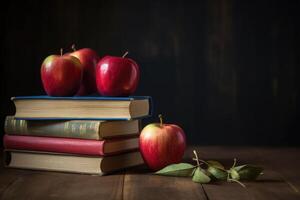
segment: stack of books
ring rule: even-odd
[[[143,160],[139,151],[140,119],[151,115],[151,97],[119,97],[115,98],[105,97],[61,97],[35,96],[33,97],[16,97],[12,98],[16,108],[15,116],[6,116],[4,141],[5,163],[7,167],[31,169],[96,174],[100,175],[125,168],[142,164]]]

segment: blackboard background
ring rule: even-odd
[[[60,0],[36,1],[17,1],[13,0],[1,7],[1,126],[6,115],[15,113],[10,96],[44,94],[39,73],[41,63],[47,55],[58,54],[61,47],[68,49],[74,43],[79,47],[89,47],[95,49],[101,57],[108,54],[120,56],[127,50],[131,53],[128,55],[139,63],[141,70],[141,82],[135,95],[151,95],[155,103],[155,114],[162,113],[165,117],[165,121],[179,124],[185,130],[189,144],[294,145],[300,144],[299,113],[299,8],[299,1],[240,1],[236,0],[168,1],[120,1],[115,0],[105,1],[64,1]],[[155,115],[144,123],[157,120]]]

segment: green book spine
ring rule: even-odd
[[[87,121],[83,120],[61,121],[55,121],[33,120],[20,120],[16,119],[12,116],[7,116],[5,122],[5,130],[6,134],[19,135],[43,136],[52,137],[64,137],[71,138],[90,139],[94,139],[98,140],[102,139],[99,133],[99,129],[100,127],[101,121]]]

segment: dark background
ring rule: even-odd
[[[61,47],[68,49],[74,43],[79,47],[90,47],[97,51],[101,57],[108,54],[120,56],[127,50],[131,53],[128,55],[139,63],[141,70],[141,82],[135,95],[152,95],[155,105],[155,114],[162,113],[165,117],[165,121],[179,124],[185,131],[190,144],[294,145],[300,144],[299,113],[299,12],[299,1],[254,1],[226,0],[172,1],[168,2],[135,0],[121,1],[112,0],[108,1],[68,1],[51,0],[47,1],[9,1],[7,5],[1,6],[1,126],[6,115],[15,113],[10,96],[44,94],[40,78],[40,66],[44,58],[51,54],[58,54]],[[157,121],[156,116],[144,122]]]

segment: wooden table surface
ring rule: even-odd
[[[101,177],[97,176],[73,174],[11,169],[0,167],[0,199],[71,199],[69,200],[84,199],[141,199],[145,200],[150,199],[186,199],[191,200],[195,199],[202,200],[258,200],[267,199],[272,200],[276,199],[289,200],[300,200],[300,148],[292,147],[279,148],[271,147],[235,147],[213,146],[206,146],[202,147],[189,147],[185,155],[185,160],[189,160],[192,156],[192,150],[197,149],[199,156],[203,159],[215,159],[220,161],[230,168],[234,157],[238,158],[238,163],[243,164],[248,163],[260,165],[265,168],[264,174],[256,182],[245,182],[246,189],[235,183],[222,182],[209,184],[202,184],[193,183],[190,178],[170,177],[165,177],[152,175],[145,167],[141,167],[135,168],[114,174]]]

